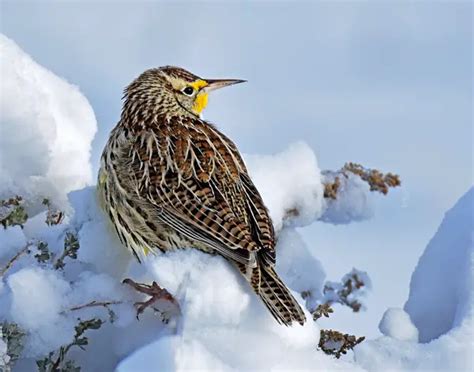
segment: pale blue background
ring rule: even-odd
[[[185,67],[203,77],[248,79],[248,83],[214,94],[204,115],[235,140],[244,153],[272,153],[284,149],[289,142],[303,139],[315,150],[322,168],[335,169],[349,161],[400,173],[404,187],[386,198],[378,198],[376,218],[366,222],[337,227],[319,223],[303,230],[305,238],[327,270],[329,279],[336,280],[354,266],[370,273],[375,287],[368,301],[368,312],[355,316],[340,309],[333,319],[343,330],[371,336],[378,334],[377,324],[386,306],[402,306],[408,294],[409,280],[418,258],[439,224],[445,211],[472,185],[472,4],[468,2],[267,2],[253,3],[183,2],[179,3],[90,1],[76,2],[47,2],[1,1],[1,31],[14,40],[39,63],[78,86],[91,102],[98,119],[99,131],[94,143],[93,162],[95,169],[108,133],[119,117],[122,89],[145,68],[169,64]]]

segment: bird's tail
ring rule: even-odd
[[[259,264],[256,268],[251,269],[251,273],[247,272],[248,268],[238,264],[237,266],[247,279],[256,293],[262,300],[266,306],[278,323],[283,324],[287,326],[291,325],[294,321],[302,325],[305,323],[306,319],[304,312],[289,290],[279,277],[272,266],[263,264]]]
[[[295,321],[302,325],[306,322],[306,317],[302,309],[287,287],[281,280],[273,267],[269,266],[260,265],[261,273],[261,278],[259,295],[276,320],[281,324],[290,325]]]

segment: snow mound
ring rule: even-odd
[[[121,363],[117,370],[121,372],[146,370],[151,362],[156,370],[264,370],[281,369],[294,370],[303,369],[348,367],[353,365],[332,360],[322,353],[316,351],[319,335],[319,329],[316,323],[309,321],[303,326],[284,327],[277,324],[259,299],[249,290],[249,286],[245,281],[227,261],[220,257],[207,255],[198,251],[177,251],[158,256],[150,260],[149,266],[155,280],[166,287],[177,299],[180,304],[181,315],[178,320],[176,333],[160,339],[154,343],[138,351]]]
[[[0,268],[4,268],[6,263],[29,242],[31,252],[20,257],[0,280],[0,319],[15,323],[26,333],[23,343],[24,347],[22,354],[15,367],[19,370],[34,370],[35,360],[43,358],[53,351],[72,342],[78,320],[97,318],[106,321],[99,332],[88,334],[91,349],[102,351],[102,358],[93,358],[87,353],[81,352],[74,358],[86,370],[111,370],[123,356],[150,341],[148,333],[140,328],[145,327],[154,333],[163,326],[156,318],[136,324],[132,294],[121,283],[128,268],[131,257],[110,232],[107,221],[97,207],[93,208],[96,202],[95,187],[89,187],[70,194],[70,203],[75,213],[72,218],[66,218],[61,225],[47,226],[45,222],[45,214],[41,213],[29,219],[24,228],[12,227],[0,231],[1,241],[7,244],[8,252],[0,257]],[[55,262],[64,248],[64,239],[66,232],[77,234],[80,244],[77,259],[66,258],[64,269],[55,269],[51,263]],[[78,306],[82,306],[93,301],[100,302],[120,301],[113,308],[115,319],[113,325],[108,321],[107,310],[100,306],[74,310]],[[46,242],[52,258],[46,262],[38,262],[34,255],[38,253],[35,245],[38,240]],[[138,341],[133,336],[124,344],[119,334],[128,332],[129,327],[139,334]],[[158,328],[152,322],[160,324]]]
[[[292,215],[291,224],[295,226],[304,226],[310,224],[322,214],[324,204],[323,200],[324,190],[321,180],[320,172],[315,154],[307,144],[301,142],[290,145],[284,152],[273,155],[246,155],[245,158],[250,174],[270,213],[276,230],[280,230],[286,221],[286,215]]]
[[[342,176],[336,172],[323,171],[323,182],[332,183],[337,176],[341,183],[339,187],[337,198],[325,200],[325,206],[324,211],[320,218],[321,221],[337,225],[366,220],[372,218],[374,214],[374,197],[370,190],[368,183],[364,182],[360,177],[353,174],[348,174]]]
[[[18,324],[21,328],[30,331],[25,347],[26,351],[24,356],[39,357],[67,343],[72,338],[74,330],[74,321],[59,315],[65,306],[65,296],[71,290],[70,285],[56,272],[32,267],[23,269],[9,276],[8,283],[12,299],[10,312],[12,321]]]
[[[90,157],[91,143],[97,128],[94,112],[87,100],[80,92],[78,88],[66,82],[35,62],[11,40],[0,33],[0,53],[2,57],[1,69],[0,120],[0,172],[2,179],[0,186],[0,199],[17,194],[30,201],[48,197],[58,204],[64,203],[68,192],[82,187],[92,182],[92,173],[89,161]]]
[[[403,309],[395,308],[389,308],[385,312],[379,325],[379,329],[381,333],[392,338],[403,341],[411,341],[418,342],[418,332],[417,328],[413,324],[409,316]]]
[[[424,370],[473,371],[472,351],[474,347],[473,338],[473,313],[472,274],[474,269],[473,252],[473,214],[474,188],[471,188],[446,215],[434,237],[432,238],[420,259],[412,277],[409,298],[405,306],[406,314],[399,310],[390,310],[385,314],[380,327],[382,332],[390,336],[364,342],[355,349],[355,361],[369,371],[392,370]],[[420,343],[414,343],[409,335],[415,333],[409,322],[408,315],[418,330]]]
[[[359,177],[353,174],[347,174],[343,176],[338,172],[326,171],[321,171],[318,165],[317,159],[312,149],[302,141],[290,145],[285,151],[272,155],[246,155],[245,160],[251,176],[268,209],[277,232],[284,227],[300,227],[309,225],[317,220],[333,224],[345,224],[370,219],[374,214],[374,193],[370,191],[370,186]],[[336,200],[324,198],[324,183],[333,183],[337,176],[340,182]]]
[[[419,331],[420,342],[428,342],[444,334],[453,328],[461,326],[466,319],[472,317],[473,287],[473,280],[472,276],[474,268],[473,256],[474,244],[474,225],[473,221],[474,207],[474,188],[471,188],[456,204],[452,209],[447,212],[437,232],[428,245],[420,259],[411,279],[409,299],[405,305],[405,310],[410,316]]]
[[[472,351],[473,347],[472,342],[472,332],[466,328],[462,328],[442,337],[427,344],[419,344],[409,341],[403,341],[388,337],[382,337],[376,340],[366,341],[359,345],[355,349],[355,360],[357,364],[366,370],[371,372],[384,371],[455,371],[472,371]]]

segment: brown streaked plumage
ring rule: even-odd
[[[213,80],[203,79],[181,68],[167,66],[146,71],[126,88],[121,119],[113,130],[102,155],[98,186],[103,208],[109,216],[121,241],[130,249],[138,260],[147,253],[193,247],[208,253],[219,254],[229,260],[244,276],[278,322],[289,325],[294,321],[303,324],[306,320],[303,311],[275,271],[275,243],[273,226],[261,197],[250,178],[244,163],[234,143],[212,125],[198,116],[206,105],[208,91],[243,81],[240,80]]]

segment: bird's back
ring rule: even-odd
[[[259,194],[249,177],[244,163],[233,142],[209,124],[197,119],[186,126],[180,118],[172,118],[168,120],[161,120],[167,124],[153,128],[142,128],[136,131],[122,128],[121,122],[112,134],[103,155],[101,174],[107,174],[107,183],[98,181],[106,190],[105,199],[115,199],[112,203],[117,209],[129,211],[129,204],[148,214],[143,220],[158,216],[164,210],[170,213],[169,218],[191,226],[207,230],[222,244],[232,246],[236,253],[250,261],[249,253],[261,249],[273,251],[274,245],[274,235],[271,220]],[[128,230],[132,230],[134,225],[142,221],[132,215],[121,218],[130,220]],[[139,230],[147,230],[142,225]],[[151,225],[152,230],[158,227]],[[151,251],[156,247],[148,247]]]
[[[158,250],[165,251],[181,248],[192,247],[224,256],[239,269],[279,322],[290,324],[295,320],[302,324],[305,320],[304,314],[296,301],[275,272],[275,243],[273,226],[267,210],[259,193],[250,178],[244,163],[234,143],[212,125],[183,110],[163,110],[171,106],[162,102],[172,99],[168,96],[155,103],[141,89],[136,101],[126,101],[120,122],[112,132],[102,156],[99,180],[99,189],[104,208],[123,243],[130,248],[138,259],[149,252]],[[162,111],[154,111],[155,105],[161,105]],[[146,98],[143,104],[141,96]]]

